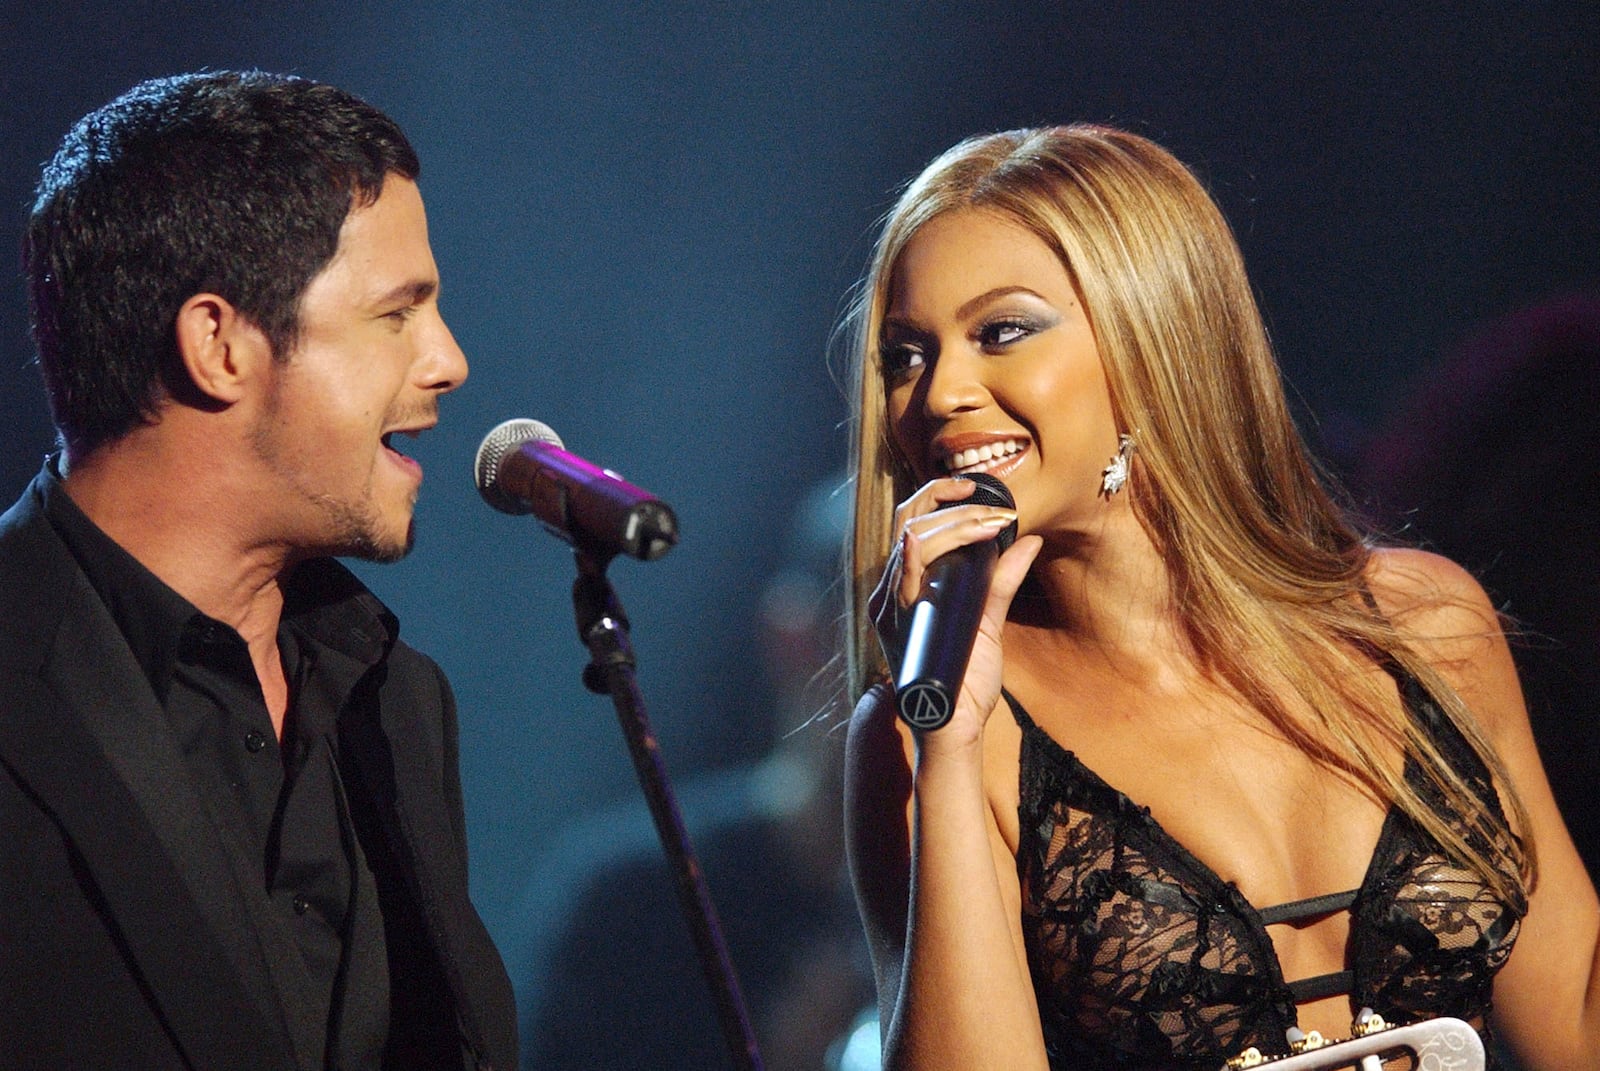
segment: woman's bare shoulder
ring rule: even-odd
[[[1379,607],[1401,633],[1403,639],[1456,689],[1494,739],[1507,729],[1526,724],[1526,716],[1503,621],[1482,586],[1465,568],[1438,554],[1414,549],[1386,549],[1375,552],[1365,579]]]
[[[1502,633],[1500,619],[1483,588],[1470,572],[1450,559],[1432,552],[1409,548],[1379,548],[1374,550],[1364,578],[1380,609],[1399,626],[1423,639],[1440,639]]]

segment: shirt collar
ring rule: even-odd
[[[45,461],[45,479],[41,481],[42,510],[107,608],[160,701],[165,702],[185,628],[210,624],[229,627],[204,615],[100,529],[72,500],[61,484],[58,456]],[[299,564],[284,582],[283,623],[292,627],[313,644],[336,651],[366,668],[382,660],[398,638],[398,620],[347,568],[331,558],[315,558]]]

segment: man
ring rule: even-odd
[[[396,619],[330,555],[394,561],[408,550],[421,469],[394,446],[436,424],[438,398],[465,380],[468,365],[441,317],[414,152],[393,122],[350,94],[302,79],[225,71],[146,82],[78,123],[45,170],[23,249],[41,365],[63,447],[0,523],[0,1066],[146,1069],[515,1068],[515,1015],[505,970],[469,900],[453,698],[437,666],[396,639]]]

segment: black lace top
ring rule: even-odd
[[[1010,695],[1006,696],[1021,729],[1018,871],[1022,889],[1022,924],[1051,1065],[1063,1071],[1215,1069],[1250,1045],[1269,1055],[1287,1053],[1285,1030],[1296,1024],[1295,1003],[1348,991],[1353,1010],[1368,1006],[1394,1024],[1447,1014],[1487,1026],[1493,976],[1510,954],[1526,903],[1504,904],[1475,874],[1447,860],[1436,844],[1395,808],[1391,808],[1360,889],[1260,911],[1171,837],[1152,817],[1055,743]],[[1352,913],[1347,971],[1311,979],[1285,981],[1265,926],[1271,921],[1346,909]],[[1486,770],[1464,740],[1415,681],[1401,680],[1408,708],[1427,725],[1442,752],[1496,813],[1500,806]],[[1451,822],[1456,816],[1408,759],[1407,778]]]

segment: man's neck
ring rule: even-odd
[[[287,548],[253,538],[244,521],[241,497],[215,476],[227,467],[212,458],[169,449],[163,438],[144,429],[67,464],[62,487],[75,504],[101,531],[201,612],[234,628],[247,644],[274,724],[281,734],[288,691],[276,640],[285,601],[281,584],[295,564]]]

